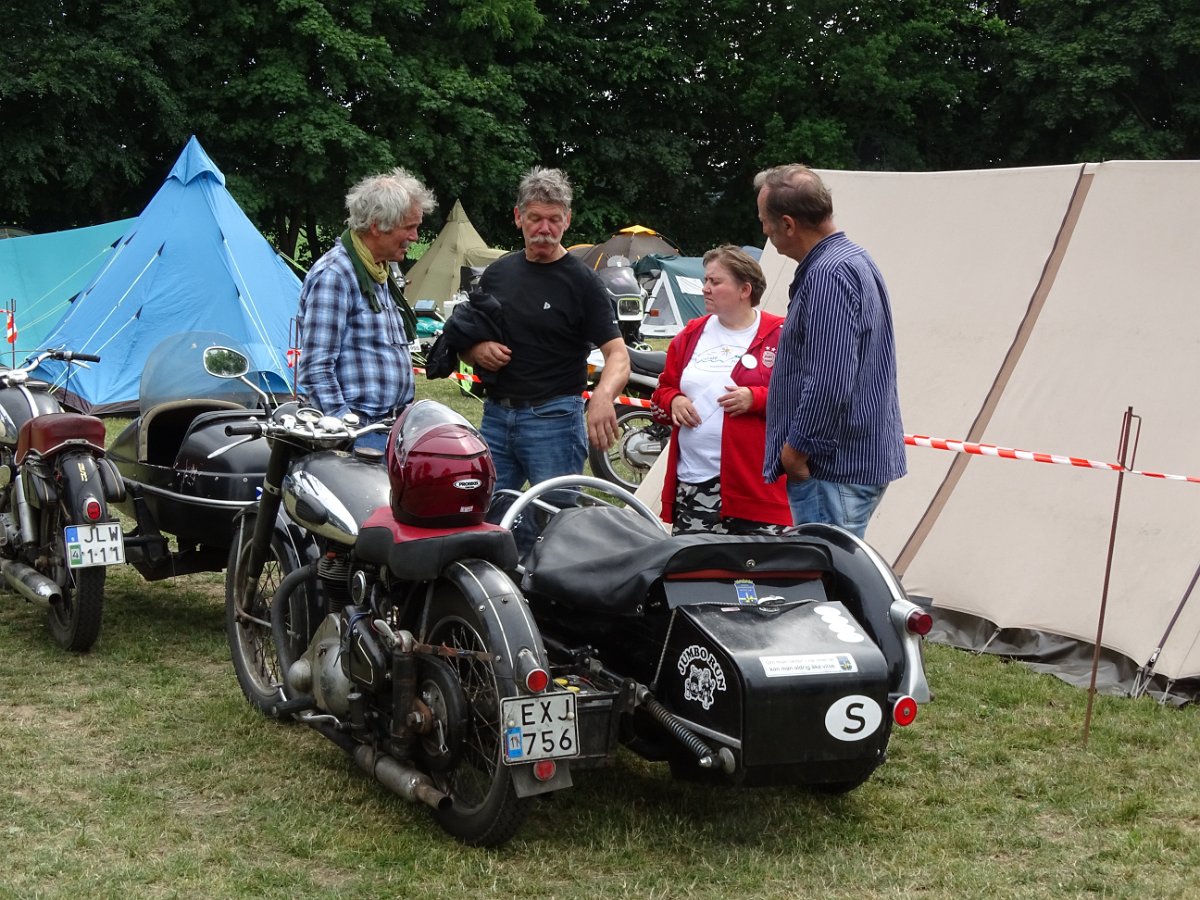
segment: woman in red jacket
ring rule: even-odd
[[[652,399],[655,417],[673,426],[662,498],[662,518],[673,525],[674,533],[708,532],[741,534],[777,533],[792,524],[784,477],[768,485],[762,478],[765,435],[765,404],[783,318],[757,309],[766,285],[762,269],[752,257],[730,244],[709,251],[704,257],[705,271],[704,294],[707,315],[692,320],[670,343],[664,371]]]

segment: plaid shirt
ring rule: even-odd
[[[350,410],[368,420],[376,420],[413,401],[414,383],[410,353],[401,315],[391,300],[386,283],[375,287],[382,310],[374,314],[361,292],[349,256],[340,241],[313,266],[303,282],[297,318],[302,342],[297,381],[310,402],[326,414],[341,416]]]

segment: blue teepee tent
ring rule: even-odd
[[[158,192],[116,246],[90,284],[75,299],[69,310],[42,344],[101,356],[101,362],[72,367],[65,402],[93,415],[136,411],[139,381],[147,355],[165,337],[192,330],[220,331],[236,339],[250,354],[252,367],[263,372],[272,390],[289,390],[287,359],[289,324],[297,309],[301,281],[259,233],[227,191],[224,177],[193,135]],[[59,361],[45,361],[36,374],[62,388],[66,367]]]
[[[127,232],[135,220],[125,219],[114,222],[44,234],[36,234],[0,240],[0,306],[15,309],[15,322],[18,332],[16,347],[19,355],[45,348],[44,338],[57,324],[67,310],[69,300],[86,286],[120,237]]]

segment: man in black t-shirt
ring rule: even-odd
[[[513,217],[524,238],[525,248],[491,263],[481,277],[480,290],[495,296],[502,306],[505,342],[483,341],[463,352],[464,361],[495,373],[495,382],[489,389],[480,431],[491,449],[497,472],[496,489],[518,489],[555,476],[582,473],[588,441],[601,450],[607,449],[617,435],[614,400],[629,378],[629,360],[605,289],[596,274],[564,248],[560,240],[570,223],[572,191],[564,172],[535,166],[521,181]],[[605,365],[585,417],[582,393],[586,389],[587,356],[593,343],[602,351]]]

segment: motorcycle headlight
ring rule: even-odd
[[[639,320],[643,317],[642,302],[640,298],[636,297],[619,297],[617,303],[618,319],[625,320]]]

